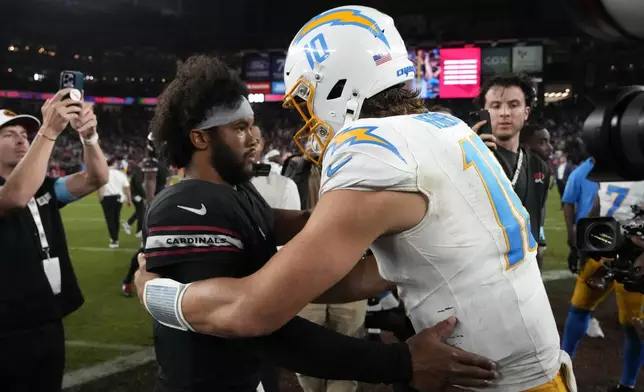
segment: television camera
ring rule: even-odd
[[[631,207],[634,216],[627,221],[619,222],[611,217],[588,218],[580,219],[577,225],[577,248],[585,256],[595,259],[603,259],[603,265],[587,282],[590,286],[604,290],[613,280],[622,283],[627,291],[639,292],[644,294],[644,278],[636,276],[633,265],[636,259],[643,253],[644,249],[636,245],[631,241],[632,237],[642,237],[644,233],[644,210],[639,206],[635,205]]]
[[[584,122],[582,136],[586,150],[594,160],[594,167],[588,178],[594,181],[644,181],[644,86],[629,86],[603,91],[596,97],[594,110]],[[577,225],[577,249],[588,257],[604,259],[603,266],[586,283],[604,289],[613,281],[623,282],[626,290],[644,293],[644,281],[633,273],[633,264],[644,250],[631,241],[632,236],[641,238],[644,233],[644,212],[640,206],[632,206],[633,217],[629,221],[618,222],[612,217],[591,218],[581,219]],[[607,42],[635,42],[644,40],[644,24],[638,22],[644,18],[644,7],[634,2],[615,0],[567,0],[565,4],[573,20],[582,31],[599,40]]]

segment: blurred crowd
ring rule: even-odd
[[[95,109],[99,122],[99,130],[101,137],[101,144],[107,156],[123,160],[129,164],[135,164],[141,161],[145,150],[148,125],[154,114],[154,107],[135,105],[98,105]],[[280,103],[255,104],[256,120],[264,132],[266,144],[265,151],[273,162],[281,163],[298,150],[292,138],[303,124],[296,111],[282,109]],[[550,132],[554,149],[552,166],[555,167],[565,147],[565,142],[580,136],[583,121],[590,109],[569,99],[547,105],[544,109],[532,116],[531,119],[544,125]],[[81,168],[82,148],[77,136],[67,129],[59,138],[50,163],[50,174],[58,175],[76,172]],[[22,114],[30,114],[40,117],[39,109],[41,102],[8,99],[0,102],[0,106]],[[440,101],[441,106],[447,107],[459,118],[468,121],[468,113],[476,109],[472,102],[464,100]],[[427,101],[429,107],[440,102]]]

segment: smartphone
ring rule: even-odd
[[[84,88],[84,74],[79,71],[75,71],[67,70],[61,72],[60,77],[60,82],[59,89],[72,88],[76,89],[82,93]],[[65,99],[69,97],[69,94],[63,98]]]
[[[469,119],[470,127],[477,123],[481,121],[485,120],[486,122],[481,128],[477,134],[492,134],[491,119],[489,111],[485,109],[482,109],[477,111],[471,112],[469,114]]]

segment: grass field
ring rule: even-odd
[[[151,319],[135,298],[125,298],[120,295],[120,284],[127,271],[131,257],[139,247],[140,240],[133,236],[128,236],[121,229],[120,249],[108,249],[109,238],[106,226],[98,200],[93,195],[63,208],[63,217],[72,260],[85,300],[85,305],[65,319],[66,338],[70,343],[67,348],[67,369],[71,370],[101,362],[132,350],[123,350],[122,345],[139,346],[152,346]],[[123,208],[122,219],[128,219],[133,209]]]
[[[85,303],[82,308],[67,318],[65,324],[68,344],[67,371],[83,368],[120,356],[131,353],[144,346],[152,346],[151,320],[136,298],[125,298],[120,295],[120,284],[128,268],[130,259],[139,246],[139,239],[121,232],[120,249],[109,249],[107,229],[97,199],[92,195],[85,199],[68,206],[62,211],[73,264],[85,297]],[[549,199],[546,227],[548,246],[544,264],[547,270],[559,270],[567,268],[566,264],[567,252],[565,227],[559,205],[559,196],[554,189]],[[122,220],[126,219],[133,213],[131,209],[123,208]]]

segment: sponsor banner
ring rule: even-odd
[[[482,74],[492,74],[507,73],[511,71],[512,48],[509,47],[505,48],[488,48],[482,49],[481,62],[481,70]]]
[[[522,46],[513,47],[512,58],[512,72],[538,73],[543,71],[543,46],[532,46],[528,47]]]

